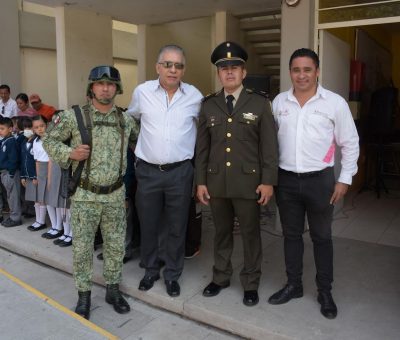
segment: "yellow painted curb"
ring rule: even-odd
[[[41,299],[45,302],[59,310],[64,313],[74,318],[89,328],[110,340],[116,340],[120,338],[112,334],[86,319],[77,314],[44,294],[11,274],[0,268],[0,273],[15,283],[19,285],[28,291],[32,293]]]

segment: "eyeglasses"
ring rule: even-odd
[[[175,69],[180,70],[184,69],[185,65],[182,63],[175,63],[171,61],[165,61],[163,62],[158,62],[158,64],[162,65],[164,68],[169,69],[173,67],[175,67]]]

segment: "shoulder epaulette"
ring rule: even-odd
[[[246,87],[246,92],[250,94],[257,94],[264,97],[268,99],[270,99],[270,97],[268,93],[264,91],[253,89],[247,89]]]
[[[202,100],[202,102],[204,102],[213,97],[215,97],[219,94],[221,93],[222,89],[218,91],[217,92],[206,95]]]

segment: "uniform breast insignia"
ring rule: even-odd
[[[255,121],[258,117],[258,116],[254,114],[249,112],[250,113],[243,113],[243,118],[247,120]]]

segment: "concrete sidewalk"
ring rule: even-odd
[[[304,297],[280,306],[271,306],[267,302],[268,297],[282,286],[285,281],[283,254],[283,241],[279,236],[274,236],[269,232],[275,232],[265,224],[262,233],[264,251],[263,274],[259,291],[261,301],[257,306],[249,308],[242,304],[243,293],[238,276],[242,266],[242,251],[240,234],[235,236],[235,249],[232,260],[234,267],[234,273],[230,288],[224,290],[216,297],[208,298],[202,297],[202,289],[212,280],[212,243],[214,231],[210,215],[206,211],[203,215],[203,232],[201,254],[193,259],[186,261],[184,270],[181,280],[181,296],[177,298],[170,298],[165,291],[163,280],[159,280],[149,292],[142,292],[136,289],[145,271],[138,266],[138,260],[128,262],[124,267],[124,278],[121,288],[126,294],[156,306],[244,337],[254,339],[396,339],[400,332],[400,319],[398,312],[400,304],[400,248],[380,245],[339,238],[334,238],[335,256],[335,280],[333,294],[339,310],[338,317],[334,320],[327,320],[319,313],[319,305],[316,300],[315,273],[312,255],[312,245],[307,234],[305,237],[304,276]],[[41,232],[30,232],[26,230],[26,226],[10,228],[0,227],[0,246],[17,253],[70,273],[72,272],[71,249],[54,246],[52,242],[40,237]],[[100,284],[104,284],[102,276],[102,262],[94,258],[94,281]],[[73,309],[76,301],[73,300],[68,307]]]
[[[1,333],[0,338],[5,339],[47,339],[57,337],[57,339],[115,339],[118,338],[100,328],[94,324],[77,316],[75,313],[71,313],[62,306],[42,294],[1,269],[0,274],[0,291],[2,310],[7,311],[3,313],[0,319],[0,325]]]

